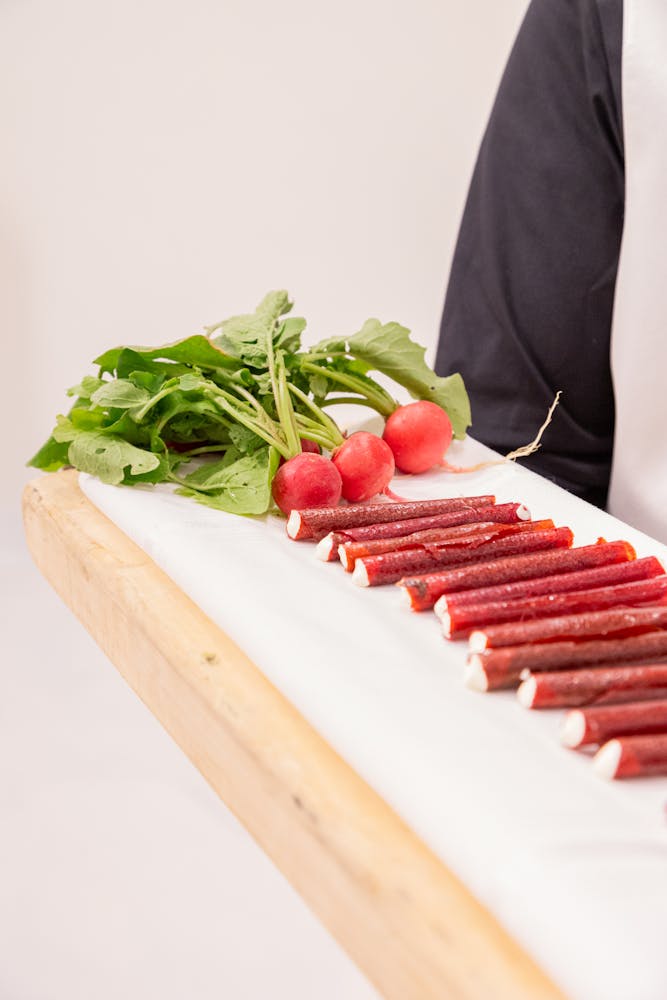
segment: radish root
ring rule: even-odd
[[[414,498],[409,498],[401,496],[395,493],[387,486],[382,492],[382,494],[388,497],[391,501],[396,502],[414,502]]]
[[[508,461],[512,461],[529,456],[539,450],[544,432],[551,422],[555,410],[563,393],[559,389],[549,409],[545,419],[534,439],[530,443],[510,452],[501,459],[483,461],[473,466],[465,467],[453,465],[443,459],[439,464],[447,471],[455,473],[471,473],[492,466],[503,464]]]

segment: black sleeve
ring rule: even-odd
[[[503,453],[532,440],[558,388],[563,390],[562,400],[540,449],[526,464],[592,502],[605,505],[613,443],[614,407],[609,355],[611,318],[624,212],[624,163],[621,109],[622,0],[532,0],[505,70],[479,153],[466,204],[449,279],[436,362],[439,374],[460,370],[470,393],[473,419],[471,435]]]

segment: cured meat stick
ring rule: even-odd
[[[609,779],[657,775],[667,775],[667,735],[654,735],[650,736],[633,736],[614,739],[604,744],[598,751],[593,760],[594,771],[601,777]]]
[[[440,514],[381,523],[368,524],[331,532],[321,539],[317,548],[317,555],[324,561],[330,561],[338,558],[338,548],[340,544],[352,541],[364,541],[405,536],[423,530],[446,528],[480,522],[497,523],[512,523],[530,520],[530,513],[525,506],[517,503],[479,507],[466,507]]]
[[[359,528],[353,532],[341,531],[331,531],[318,542],[315,551],[315,555],[324,562],[335,562],[340,559],[340,551],[341,545],[361,545],[366,543],[353,541],[352,535],[367,529]],[[474,521],[469,523],[457,524],[452,527],[433,527],[422,530],[442,532],[442,538],[459,538],[495,527],[493,521]],[[403,535],[388,535],[384,538],[370,538],[369,542],[394,540],[396,538],[410,538],[410,533],[407,529]],[[387,528],[392,529],[394,524],[369,524],[370,528]],[[413,518],[413,521],[440,521],[439,517],[426,517],[424,518]],[[444,514],[442,519],[447,520],[449,514]],[[419,534],[418,528],[414,528],[414,534]],[[403,524],[412,524],[412,521],[404,521]]]
[[[667,606],[651,606],[638,608],[614,608],[600,611],[493,626],[471,632],[469,640],[469,649],[471,653],[481,652],[487,649],[524,644],[539,644],[557,640],[598,639],[616,635],[627,636],[667,627]]]
[[[657,734],[667,735],[667,700],[661,700],[610,706],[600,706],[573,709],[567,713],[563,721],[560,732],[561,744],[572,749],[593,744],[602,744],[615,737]]]
[[[417,573],[440,567],[454,566],[463,563],[491,560],[497,557],[560,547],[569,547],[572,543],[573,535],[571,529],[564,527],[543,531],[531,532],[505,538],[495,539],[469,547],[452,545],[439,547],[435,544],[416,549],[358,558],[352,576],[353,581],[360,586],[371,586],[394,583],[409,573]]]
[[[627,541],[613,541],[577,548],[559,549],[522,556],[498,559],[480,564],[405,578],[399,583],[405,600],[414,611],[430,609],[442,595],[523,580],[539,578],[549,575],[592,567],[622,563],[635,558],[635,551]]]
[[[289,537],[295,540],[321,538],[330,531],[343,530],[348,527],[373,524],[449,512],[457,509],[486,507],[495,503],[495,496],[491,495],[445,498],[430,500],[353,504],[322,508],[312,508],[291,511],[287,521],[286,529]]]
[[[409,534],[401,535],[384,538],[372,538],[365,542],[355,542],[345,531],[332,531],[316,544],[315,555],[324,562],[333,562],[340,560],[345,565],[340,553],[342,548],[348,545],[365,545],[386,544],[395,548],[400,547],[395,543],[407,541],[417,535],[438,534],[443,541],[456,538],[466,538],[470,535],[475,535],[482,531],[491,531],[495,528],[501,529],[506,525],[496,524],[491,521],[475,521],[469,524],[458,524],[451,528],[430,528],[425,531],[415,531],[413,535]],[[378,528],[392,528],[392,525],[378,524]],[[521,521],[520,524],[533,524],[533,521]],[[423,520],[431,520],[429,517]]]
[[[667,656],[667,630],[657,630],[625,638],[600,639],[585,641],[566,641],[543,643],[529,643],[486,650],[482,653],[474,653],[469,656],[464,679],[468,686],[479,691],[487,691],[517,686],[523,671],[548,671],[563,668],[571,669],[581,666],[610,666],[616,663],[629,665],[634,661],[641,665],[642,661],[655,660]]]
[[[578,571],[560,573],[528,580],[519,580],[493,586],[444,594],[436,603],[434,610],[439,615],[453,607],[459,608],[471,605],[502,601],[512,602],[530,597],[573,592],[649,579],[663,574],[665,569],[656,557],[652,556]],[[573,548],[572,553],[579,551]]]
[[[530,673],[522,681],[517,691],[518,702],[525,708],[540,709],[581,706],[595,704],[615,704],[623,702],[667,698],[667,663],[657,664],[637,664],[562,671]]]
[[[352,572],[357,558],[389,552],[420,548],[425,545],[434,544],[438,546],[461,545],[467,547],[478,545],[482,542],[528,531],[541,531],[554,529],[554,523],[550,518],[540,521],[523,521],[512,524],[493,524],[483,528],[453,537],[446,533],[453,529],[434,529],[396,538],[379,539],[363,542],[349,542],[338,546],[339,559],[346,571]]]
[[[452,603],[440,615],[445,638],[456,639],[466,637],[475,629],[508,622],[518,622],[555,616],[595,612],[606,609],[623,607],[628,608],[654,603],[664,603],[667,599],[667,574],[662,576],[610,587],[557,594],[549,594],[503,602],[495,602],[460,607]]]
[[[399,547],[396,543],[411,540],[417,535],[438,534],[443,541],[452,539],[463,538],[483,532],[506,527],[506,525],[498,523],[485,521],[464,523],[449,527],[436,527],[421,531],[415,530],[412,534],[408,533],[399,535],[380,538],[372,538],[367,541],[353,541],[350,534],[343,532],[332,532],[327,535],[316,545],[316,556],[324,561],[342,561],[340,553],[342,547],[349,545],[365,546],[379,544],[386,544],[390,546],[389,550]],[[394,528],[393,524],[371,526],[372,528]],[[436,521],[440,518],[424,519]],[[535,522],[519,522],[522,524]]]

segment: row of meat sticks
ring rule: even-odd
[[[406,602],[414,611],[435,610],[447,640],[468,639],[466,684],[479,692],[516,688],[520,704],[529,709],[568,708],[560,734],[564,745],[573,748],[598,746],[593,768],[605,778],[667,774],[667,574],[657,557],[638,558],[629,542],[600,540],[591,546],[573,547],[573,533],[568,527],[556,527],[551,519],[532,521],[528,510],[519,503],[496,504],[494,495],[420,501],[366,504],[292,511],[286,526],[292,540],[316,540],[318,556],[325,561],[339,561],[360,587],[397,583]]]

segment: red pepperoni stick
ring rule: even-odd
[[[444,567],[486,560],[528,552],[571,546],[573,537],[572,530],[564,527],[543,531],[530,532],[505,538],[493,539],[471,547],[449,545],[445,546],[429,545],[422,548],[358,558],[351,578],[360,586],[371,586],[394,583],[406,575]]]
[[[414,538],[409,534],[383,539],[372,539],[367,542],[360,542],[352,541],[349,534],[342,532],[331,532],[318,542],[316,549],[317,556],[323,561],[335,561],[341,559],[340,550],[344,545],[369,545],[376,542],[385,542],[391,544]],[[443,540],[463,538],[485,531],[491,531],[496,528],[500,530],[506,525],[483,522],[465,523],[451,527],[435,528],[429,529],[429,533],[438,532]],[[392,527],[392,525],[381,525],[377,527]],[[422,532],[415,531],[414,535],[422,534]],[[535,522],[519,522],[522,524]]]
[[[432,528],[425,531],[416,531],[412,534],[361,541],[352,541],[346,533],[331,533],[318,543],[317,550],[318,556],[326,561],[340,559],[346,569],[348,568],[342,554],[342,550],[347,551],[348,546],[372,547],[379,546],[387,546],[381,551],[390,551],[403,547],[414,547],[421,542],[437,538],[443,541],[467,538],[483,532],[496,532],[500,534],[508,525],[485,522],[466,523],[452,527]],[[358,554],[377,554],[377,551],[365,551]],[[330,548],[334,550],[333,554],[329,555]],[[518,522],[522,524],[535,522]]]
[[[457,609],[471,605],[484,604],[499,601],[507,601],[510,607],[517,601],[536,596],[575,592],[653,578],[664,574],[664,567],[655,556],[615,563],[579,571],[560,573],[529,580],[520,580],[492,586],[444,594],[436,603],[435,610],[439,616],[453,606]],[[579,551],[574,548],[569,555]]]
[[[405,578],[399,583],[406,601],[414,611],[430,609],[442,595],[517,581],[539,578],[549,575],[592,567],[619,563],[635,559],[634,548],[623,540],[569,549],[559,549],[522,556],[500,559],[452,570]]]
[[[667,627],[667,607],[660,606],[637,608],[616,608],[600,611],[493,626],[471,632],[469,640],[470,653],[481,652],[487,649],[524,644],[536,644],[561,640],[598,639],[616,635],[622,637]]]
[[[616,586],[561,594],[549,594],[506,602],[494,602],[460,607],[453,603],[440,614],[444,636],[449,639],[459,639],[470,635],[473,630],[510,622],[521,622],[532,619],[586,613],[621,607],[629,608],[648,604],[665,603],[667,599],[667,575],[646,580],[640,580]]]
[[[331,531],[318,542],[315,553],[322,562],[334,562],[340,558],[340,545],[362,544],[353,541],[352,536],[366,530],[365,528],[358,528],[353,531]],[[450,528],[446,527],[441,528],[437,526],[426,530],[442,532],[443,538],[457,538],[473,534],[478,531],[483,531],[494,527],[493,521],[474,521],[469,523],[457,524]],[[440,517],[413,518],[412,521],[402,522],[404,524],[412,524],[416,521],[439,521]],[[395,538],[404,538],[409,537],[410,533],[407,529],[402,535],[387,535],[387,540]],[[393,528],[394,524],[379,524],[368,526],[372,528]],[[368,541],[382,541],[382,538],[372,538]],[[444,514],[442,519],[447,519],[450,515]],[[418,534],[418,529],[414,528],[414,534]]]
[[[615,704],[624,702],[667,698],[667,663],[657,664],[635,664],[574,670],[532,673],[523,679],[517,691],[518,702],[524,707],[532,709],[541,709],[584,706],[594,704]]]
[[[573,749],[594,744],[603,744],[613,737],[658,734],[667,735],[667,700],[573,709],[568,712],[563,721],[560,732],[561,743],[567,747]]]
[[[554,529],[554,523],[550,518],[539,521],[522,521],[512,524],[489,525],[463,535],[452,536],[447,533],[454,529],[434,529],[396,538],[381,539],[364,542],[350,542],[339,545],[338,552],[341,563],[348,572],[352,572],[357,558],[389,552],[418,548],[431,544],[442,546],[454,545],[475,546],[485,541],[529,531],[541,531]]]
[[[667,630],[658,630],[624,638],[615,638],[600,640],[534,643],[490,649],[482,653],[474,653],[469,656],[464,679],[468,686],[479,691],[488,691],[517,686],[524,671],[547,671],[588,666],[604,666],[654,660],[667,656]]]
[[[289,537],[295,540],[310,539],[320,539],[329,532],[354,527],[445,513],[459,509],[485,507],[495,503],[495,496],[491,495],[445,498],[431,500],[353,504],[322,508],[312,508],[291,511],[287,521],[286,529]]]
[[[476,523],[513,523],[530,519],[530,514],[526,507],[517,503],[478,507],[466,507],[440,514],[353,527],[331,532],[321,539],[317,548],[317,556],[324,561],[331,561],[338,558],[338,547],[346,542],[374,540],[406,536],[421,530],[441,529]]]
[[[608,779],[625,778],[641,776],[667,775],[667,735],[652,735],[650,736],[633,736],[614,739],[604,744],[594,757],[593,766],[596,773],[601,777]]]

